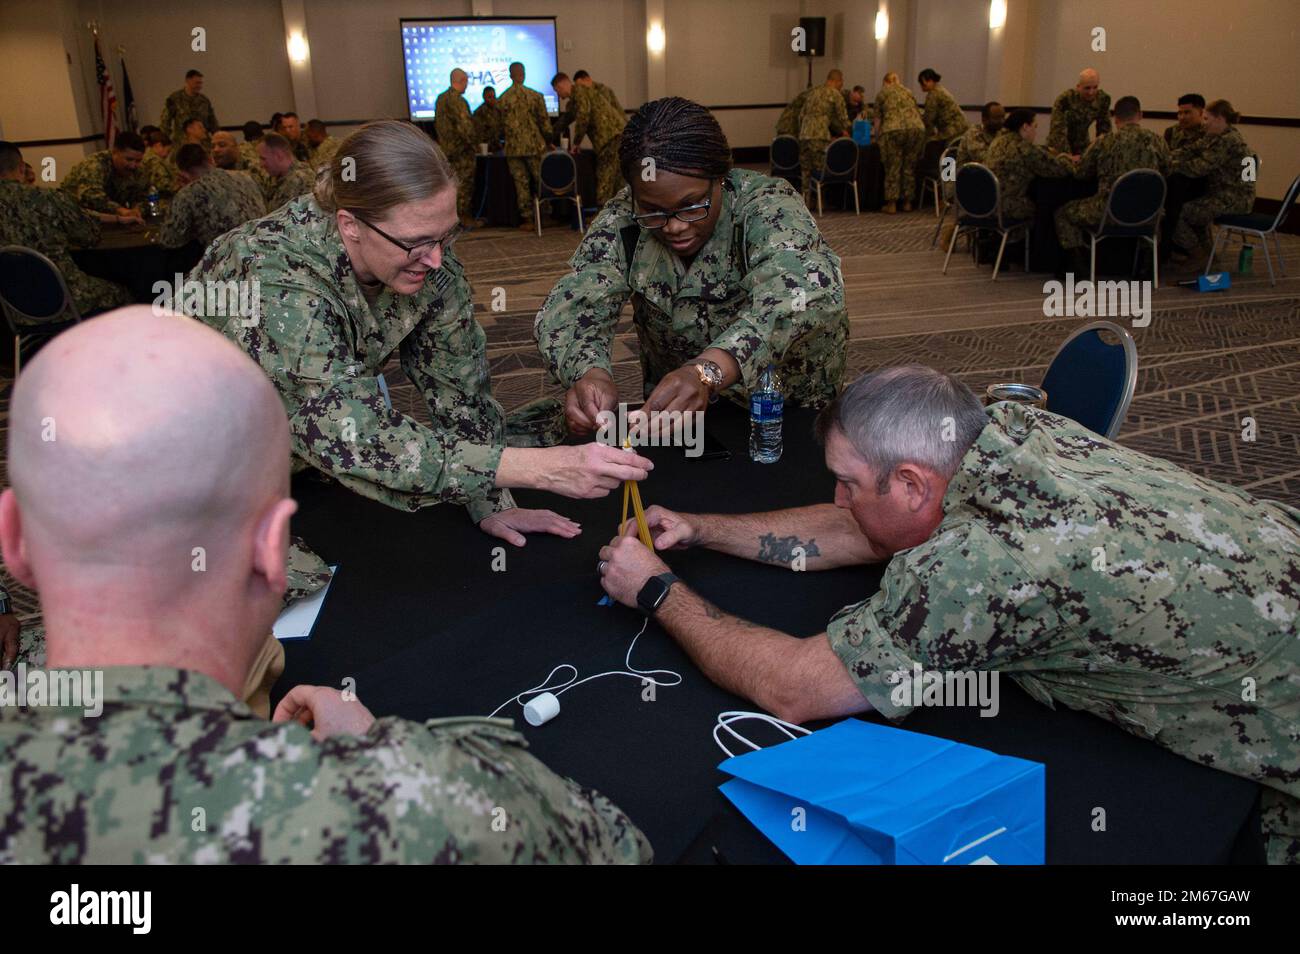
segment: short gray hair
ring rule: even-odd
[[[877,493],[886,493],[893,471],[904,462],[921,464],[951,479],[963,457],[989,420],[979,400],[967,386],[952,375],[925,366],[915,365],[880,369],[861,376],[819,414],[816,424],[817,438],[824,443],[831,428],[839,430],[877,477]]]

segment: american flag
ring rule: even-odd
[[[101,112],[103,119],[106,144],[111,149],[116,131],[116,106],[117,102],[110,74],[102,56],[98,35],[96,33],[94,42],[97,80],[101,95]]]

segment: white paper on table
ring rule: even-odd
[[[286,608],[276,620],[273,626],[273,636],[282,641],[307,640],[310,636],[338,567],[330,566],[331,574],[330,581],[320,590]]]

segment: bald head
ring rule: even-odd
[[[207,603],[244,602],[225,611],[223,623],[232,633],[246,623],[265,636],[284,588],[284,541],[267,537],[268,521],[277,524],[271,536],[287,537],[290,443],[286,414],[268,378],[236,345],[195,320],[154,314],[148,306],[135,306],[84,322],[53,339],[23,371],[14,390],[9,423],[9,472],[12,489],[0,500],[0,539],[8,565],[17,577],[40,590],[54,656],[57,619],[84,598],[94,598],[102,625],[110,631],[116,612],[165,618],[169,612],[198,614]]]
[[[1089,68],[1082,71],[1079,75],[1076,88],[1083,98],[1090,101],[1096,98],[1100,84],[1099,73],[1094,69]]]
[[[464,70],[458,68],[451,70],[450,77],[450,87],[462,93],[464,93],[468,85],[468,75]]]

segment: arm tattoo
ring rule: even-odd
[[[806,542],[802,541],[796,536],[779,537],[768,532],[759,538],[759,550],[756,558],[762,562],[790,566],[795,559],[794,548],[801,548],[805,557],[813,557],[821,555],[813,537]]]

